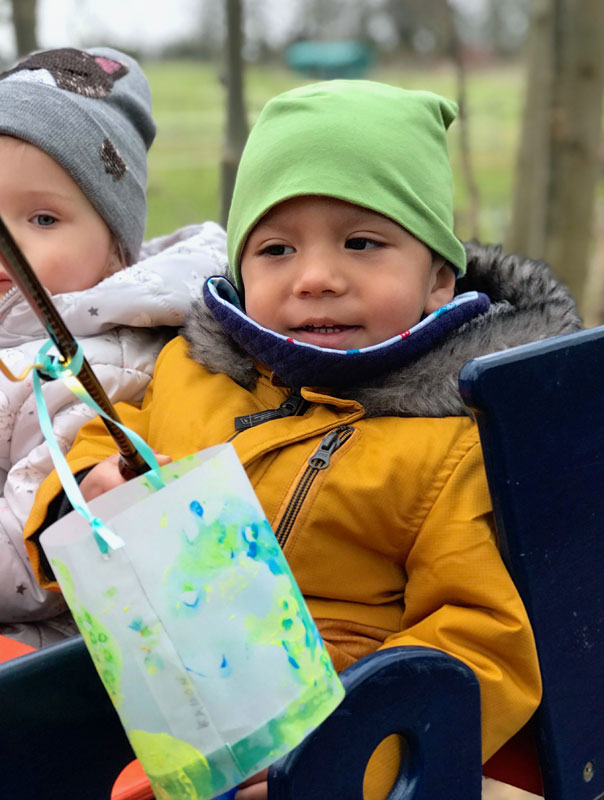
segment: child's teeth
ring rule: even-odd
[[[307,330],[311,332],[327,333],[340,332],[342,328],[334,326],[319,326],[321,327],[315,326],[307,326]]]

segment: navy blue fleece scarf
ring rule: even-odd
[[[208,279],[204,286],[204,298],[208,309],[227,334],[250,356],[269,367],[284,384],[293,388],[305,386],[341,388],[365,382],[385,373],[398,369],[416,359],[465,323],[488,310],[491,302],[486,295],[478,292],[467,292],[456,297],[449,303],[424,318],[410,329],[376,345],[354,350],[335,350],[301,342],[263,327],[248,317],[242,309],[235,287],[225,278],[216,276]]]

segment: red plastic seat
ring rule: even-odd
[[[483,774],[487,777],[503,782],[540,796],[543,796],[543,788],[534,733],[530,722],[513,737],[483,765]]]
[[[111,795],[111,800],[153,800],[154,794],[148,778],[144,772],[140,763],[138,760],[134,760],[123,769],[119,775],[114,785]]]
[[[33,652],[35,648],[17,641],[6,636],[0,635],[0,663],[8,661],[12,659],[28,653]]]

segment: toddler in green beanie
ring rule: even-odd
[[[229,261],[250,318],[297,341],[331,349],[358,350],[387,341],[412,327],[423,317],[453,299],[454,271],[465,272],[465,251],[453,233],[452,180],[445,135],[456,110],[454,104],[432,93],[407,91],[383,84],[360,81],[334,81],[303,87],[274,98],[265,107],[251,133],[240,164],[227,229]],[[316,287],[324,295],[290,313],[285,299],[291,279],[285,265],[292,267],[310,251],[314,269],[320,269],[316,252],[322,246],[331,269],[320,274],[334,286]],[[337,290],[337,250],[351,266],[346,275],[352,281],[358,280],[357,294],[363,297],[365,321],[360,309],[346,308],[335,314],[329,300]],[[313,285],[295,287],[298,292],[314,292],[313,273],[298,273],[298,278]],[[308,234],[309,248],[300,239],[287,241],[289,235]],[[366,283],[366,269],[372,272],[371,281]]]
[[[435,252],[447,259],[462,274],[465,270],[465,251],[453,232],[453,184],[445,133],[457,114],[455,104],[431,92],[409,91],[376,82],[340,80],[305,86],[275,97],[267,103],[251,132],[240,164],[228,222],[228,254],[237,282],[241,287],[240,260],[244,245],[250,232],[267,211],[286,200],[305,195],[333,197],[380,213],[406,229]]]
[[[524,607],[499,555],[477,428],[458,394],[457,373],[468,358],[577,328],[578,320],[572,300],[543,264],[502,256],[499,248],[460,244],[453,231],[452,180],[445,135],[456,106],[440,96],[363,81],[334,81],[297,88],[270,100],[258,118],[241,159],[227,230],[230,273],[208,279],[183,334],[165,347],[156,366],[152,391],[139,408],[122,407],[121,419],[166,458],[174,458],[227,441],[232,442],[273,528],[338,672],[379,648],[420,645],[445,651],[472,667],[480,684],[483,754],[486,760],[529,719],[539,702],[541,689],[535,644]],[[68,460],[74,470],[93,466],[80,485],[88,500],[122,483],[114,446],[98,420],[83,428]],[[56,517],[60,484],[55,475],[42,484],[25,533],[41,584],[54,587],[54,576],[39,552],[38,533]],[[386,796],[398,772],[398,755],[384,746],[372,756],[360,793],[368,800]],[[241,785],[236,800],[266,798],[266,773]],[[317,775],[335,768],[333,764],[317,764]],[[351,725],[371,725],[370,720],[351,720]]]

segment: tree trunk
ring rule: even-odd
[[[548,212],[545,257],[557,270],[577,300],[582,301],[588,271],[594,218],[595,193],[599,162],[599,150],[602,133],[602,103],[604,88],[604,5],[601,0],[557,0],[559,7],[556,34],[560,38],[557,77],[552,109],[551,196]]]
[[[242,50],[243,45],[241,0],[226,0],[227,28],[225,71],[224,79],[226,84],[227,100],[226,132],[222,158],[221,203],[221,225],[226,226],[238,165],[248,134],[248,127],[243,94],[243,73]]]
[[[505,243],[505,250],[535,257],[543,257],[545,250],[546,226],[546,211],[549,183],[551,141],[550,136],[550,117],[552,86],[554,81],[554,62],[553,41],[554,15],[553,0],[533,0],[533,15],[530,33],[527,69],[528,78],[523,119],[523,124],[517,159],[517,167],[511,224]]]
[[[519,149],[512,221],[505,245],[507,250],[545,259],[568,286],[577,300],[582,301],[588,270],[598,164],[598,153],[602,130],[602,98],[604,90],[604,3],[600,0],[534,0],[528,69],[528,84],[521,142]]]
[[[13,26],[15,34],[15,38],[18,56],[22,56],[35,50],[39,49],[36,32],[37,10],[37,0],[11,0]]]
[[[471,239],[480,240],[480,194],[475,178],[472,162],[470,140],[466,72],[463,53],[463,47],[458,35],[455,10],[451,2],[445,2],[445,10],[448,19],[450,42],[449,51],[455,67],[457,79],[458,128],[462,169],[469,199],[469,230]]]

